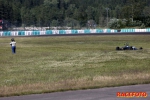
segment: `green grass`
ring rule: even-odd
[[[58,91],[73,90],[80,89],[97,88],[115,86],[150,83],[150,61],[150,35],[138,35],[140,36],[128,35],[123,36],[121,35],[116,36],[78,36],[56,37],[16,37],[15,39],[17,43],[17,53],[12,55],[11,50],[9,43],[11,38],[10,37],[0,38],[0,96],[7,96],[28,94],[39,93],[44,93]],[[130,45],[138,47],[138,48],[142,46],[145,49],[134,51],[115,51],[116,46],[122,46],[126,43],[130,43]]]

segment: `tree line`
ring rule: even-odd
[[[150,25],[150,1],[148,0],[0,0],[0,19],[2,19],[6,20],[12,24],[10,25],[15,27],[26,26],[34,26],[41,27],[54,26],[78,28],[85,27],[89,28],[102,27],[116,28],[135,27],[149,27]]]

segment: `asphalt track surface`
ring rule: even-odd
[[[59,92],[43,94],[39,94],[27,95],[20,96],[4,97],[0,97],[0,100],[150,100],[150,84],[146,84],[142,85],[133,85],[129,86],[113,87],[105,88],[95,89],[79,90],[73,91]],[[46,36],[77,36],[94,35],[150,35],[150,32],[139,32],[137,33],[102,33],[80,34],[63,34],[45,35],[41,35],[37,37]],[[123,97],[124,98],[120,97],[118,99],[117,94],[119,92],[123,93],[130,92],[146,92],[148,96],[146,98],[142,97],[136,98],[138,97],[129,97],[131,98]],[[33,37],[35,37],[34,35]]]
[[[105,88],[95,89],[81,90],[73,91],[59,92],[43,94],[27,95],[22,96],[8,97],[4,97],[0,98],[0,100],[150,100],[150,84],[146,84],[142,85],[137,85],[127,86],[115,87]],[[123,97],[117,97],[117,93],[119,92],[121,93],[128,92],[133,92],[137,93],[141,92],[145,92],[147,93],[147,97],[129,97],[131,98]]]

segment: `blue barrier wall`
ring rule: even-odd
[[[150,28],[149,28],[145,30],[148,32],[150,32]]]
[[[92,32],[88,29],[84,30],[84,33],[90,33]]]
[[[98,29],[97,28],[96,33],[103,33],[103,30],[102,29]]]
[[[32,31],[32,35],[41,35],[40,32],[41,31]]]
[[[71,33],[74,34],[78,34],[78,31],[76,30],[71,30]]]
[[[135,29],[121,29],[121,32],[136,32]],[[139,32],[140,32],[140,31],[139,30]]]
[[[52,30],[48,30],[44,33],[46,33],[46,35],[48,35],[52,34]]]
[[[19,31],[18,34],[18,36],[24,36],[25,35],[25,31]]]
[[[59,30],[59,34],[66,34],[66,31],[64,30]]]
[[[3,36],[11,36],[11,31],[4,31],[2,35]]]
[[[0,31],[0,36],[23,36],[38,35],[44,35],[59,34],[82,34],[87,33],[85,34],[90,33],[111,33],[118,32],[118,30],[110,29],[86,29],[84,30],[53,30],[39,31]],[[122,29],[119,31],[120,33],[129,32],[150,32],[150,28],[146,28],[148,29]]]

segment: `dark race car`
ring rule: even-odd
[[[128,44],[124,44],[126,45],[122,47],[116,47],[116,50],[140,50],[144,48],[140,47],[139,49],[133,46],[129,46]]]

